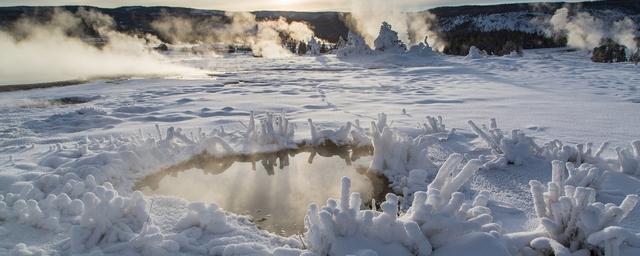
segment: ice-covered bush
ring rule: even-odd
[[[109,183],[105,183],[105,185],[96,187],[95,192],[88,192],[83,195],[82,199],[84,210],[80,216],[79,222],[72,227],[71,232],[70,246],[73,253],[79,253],[90,251],[95,247],[99,247],[103,249],[113,246],[114,244],[131,242],[142,230],[143,226],[149,217],[146,200],[143,197],[141,192],[135,192],[129,197],[120,197]]]
[[[636,176],[640,176],[640,140],[636,140],[631,143],[631,149],[625,148],[626,149],[617,148],[616,150],[617,152],[620,171],[627,174]]]
[[[449,132],[446,129],[442,116],[435,117],[429,116],[426,117],[427,121],[428,122],[422,123],[421,127],[425,135],[426,134],[445,133]]]
[[[289,122],[284,111],[279,114],[267,113],[265,118],[261,119],[259,124],[256,124],[255,115],[252,111],[247,129],[244,135],[243,151],[247,152],[264,151],[276,151],[285,148],[295,148],[296,146],[293,140],[295,131],[294,125],[289,123]]]
[[[398,34],[396,31],[392,30],[392,26],[387,22],[383,22],[380,28],[379,36],[374,40],[374,46],[375,50],[388,53],[396,53],[394,54],[404,53],[407,49],[405,44],[398,38]]]
[[[399,212],[399,197],[393,194],[387,194],[386,199],[380,206],[381,210],[361,210],[362,199],[358,193],[350,193],[350,182],[348,178],[343,178],[342,190],[340,200],[329,199],[324,207],[320,208],[312,203],[305,219],[306,232],[305,237],[310,250],[320,255],[348,254],[356,252],[336,251],[343,247],[340,243],[348,242],[350,238],[357,238],[365,244],[393,244],[403,246],[411,255],[430,255],[439,248],[456,241],[459,236],[474,232],[491,232],[495,237],[499,235],[500,226],[492,222],[491,212],[486,206],[488,198],[486,193],[479,193],[473,202],[465,202],[463,194],[457,191],[473,174],[480,166],[479,160],[471,160],[459,170],[462,156],[458,154],[453,154],[443,165],[434,181],[428,185],[428,190],[415,192],[412,206],[405,212]]]
[[[371,132],[372,142],[374,149],[374,155],[369,169],[375,172],[385,174],[397,191],[401,191],[402,184],[400,184],[401,179],[408,175],[409,171],[416,169],[433,170],[435,166],[429,158],[427,153],[428,147],[434,143],[437,139],[428,135],[421,135],[413,139],[393,131],[385,123],[377,122],[379,123],[371,122]]]
[[[596,201],[596,191],[590,188],[568,185],[570,179],[564,180],[558,171],[554,171],[552,179],[546,187],[538,181],[534,180],[530,182],[531,192],[533,199],[535,211],[543,231],[542,236],[534,237],[526,247],[520,249],[520,253],[542,253],[548,255],[613,255],[625,241],[630,240],[629,245],[636,245],[637,237],[629,236],[629,232],[617,226],[635,207],[639,199],[637,195],[628,195],[619,206],[611,203],[605,204]],[[556,170],[558,170],[560,162],[555,162]]]
[[[557,181],[561,188],[567,185],[577,187],[588,187],[596,189],[598,188],[604,174],[604,172],[594,165],[590,164],[584,163],[577,167],[571,162],[564,162],[557,160],[552,161],[552,173],[553,181]]]
[[[347,44],[343,47],[338,49],[336,53],[339,58],[346,58],[350,57],[370,55],[374,53],[365,41],[363,37],[355,33],[350,31],[348,35]]]
[[[349,137],[352,125],[352,123],[348,122],[344,125],[337,129],[323,129],[319,130],[313,122],[312,119],[308,119],[308,123],[311,133],[311,144],[314,146],[318,146],[323,145],[329,142],[339,146],[344,145],[350,144],[350,139]]]
[[[539,146],[534,141],[532,137],[528,137],[522,132],[518,130],[512,130],[511,137],[506,137],[502,130],[498,129],[495,119],[491,119],[490,127],[488,128],[483,125],[482,128],[478,127],[473,121],[469,120],[468,123],[472,129],[491,149],[496,158],[491,161],[493,163],[507,163],[519,165],[523,164],[526,160],[532,156],[538,155],[541,150]]]
[[[549,160],[559,160],[565,162],[571,162],[579,165],[583,163],[587,163],[597,165],[601,163],[604,159],[600,155],[608,148],[608,143],[604,142],[600,146],[595,152],[592,148],[593,144],[588,142],[586,145],[586,150],[584,144],[579,144],[573,147],[568,145],[563,145],[563,143],[558,140],[554,140],[544,145],[542,155]]]

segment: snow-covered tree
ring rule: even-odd
[[[363,37],[355,33],[350,31],[348,35],[348,40],[345,46],[337,50],[337,56],[343,58],[356,56],[370,55],[374,53],[366,43]]]
[[[393,53],[402,53],[406,52],[407,48],[405,44],[398,38],[398,34],[396,31],[392,30],[392,26],[387,22],[383,22],[381,26],[380,31],[378,36],[374,42],[374,47],[376,51],[379,51]]]
[[[311,55],[319,55],[321,52],[321,44],[315,37],[311,37],[307,45],[308,45],[308,54]]]
[[[474,132],[489,145],[496,158],[490,161],[495,164],[500,163],[507,163],[519,165],[524,163],[527,158],[537,155],[541,150],[539,146],[534,142],[533,138],[527,136],[522,132],[518,130],[512,130],[510,137],[506,137],[502,130],[497,127],[496,119],[491,119],[491,123],[489,128],[483,125],[482,128],[478,127],[473,121],[469,120],[468,123]]]

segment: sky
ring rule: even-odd
[[[405,10],[422,10],[439,6],[471,5],[474,4],[493,4],[519,2],[545,2],[545,0],[534,1],[520,0],[192,0],[190,1],[184,0],[81,0],[0,0],[0,6],[37,5],[57,6],[58,5],[86,5],[102,7],[113,7],[139,5],[144,6],[173,6],[188,7],[202,9],[211,9],[233,11],[277,10],[306,11],[325,11],[329,10],[344,11],[348,11],[354,4],[358,4],[377,1],[392,1],[397,6]]]

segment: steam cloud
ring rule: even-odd
[[[398,33],[399,39],[412,45],[423,42],[426,36],[428,44],[434,49],[440,51],[444,50],[446,44],[438,34],[435,28],[437,23],[436,16],[428,12],[410,13],[401,11],[401,6],[396,1],[374,0],[353,0],[351,3],[350,13],[347,17],[346,22],[351,29],[364,37],[365,41],[371,46],[378,35],[382,22],[385,21],[392,25],[394,30]]]
[[[549,21],[552,27],[553,33],[567,35],[567,45],[575,48],[587,50],[592,50],[600,45],[603,39],[611,39],[617,43],[626,47],[630,50],[635,50],[638,46],[635,40],[637,28],[633,21],[627,17],[621,20],[612,23],[608,23],[589,14],[590,13],[580,12],[573,16],[569,16],[569,9],[565,8],[559,8]]]
[[[202,72],[193,69],[170,63],[161,55],[152,51],[150,47],[157,45],[158,40],[152,36],[140,37],[127,35],[114,30],[114,22],[111,17],[98,12],[81,9],[76,14],[60,9],[55,9],[50,19],[45,22],[39,22],[33,19],[23,18],[17,21],[10,27],[0,31],[0,48],[3,52],[0,61],[0,85],[51,82],[57,81],[90,79],[99,77],[164,75],[193,74]],[[91,38],[85,34],[81,24],[86,24],[90,27],[102,38],[107,39],[102,47],[97,47],[93,44],[82,39]]]
[[[281,17],[275,20],[257,21],[253,14],[245,12],[229,12],[225,14],[231,22],[225,23],[216,18],[200,23],[193,20],[180,17],[173,17],[166,15],[152,23],[152,27],[158,32],[160,36],[168,39],[173,43],[205,43],[209,44],[214,43],[240,45],[245,45],[250,47],[255,55],[270,58],[274,58],[290,56],[291,52],[283,47],[283,37],[298,41],[308,42],[314,34],[312,30],[307,24],[300,22],[289,22],[285,19]]]

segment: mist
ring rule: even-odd
[[[202,71],[169,62],[167,58],[151,49],[160,42],[154,37],[149,35],[142,37],[124,34],[114,30],[114,22],[112,18],[101,13],[80,9],[76,14],[60,9],[55,9],[50,18],[44,21],[39,21],[28,18],[22,18],[6,28],[0,30],[0,48],[3,52],[0,62],[0,85],[40,83],[73,80],[85,80],[97,78],[132,76],[157,76],[192,75],[201,74]],[[85,23],[99,35],[87,35],[82,26]]]
[[[291,22],[281,17],[275,20],[257,21],[255,15],[247,12],[228,12],[224,13],[230,22],[225,22],[218,18],[210,18],[209,20],[201,21],[179,17],[174,17],[166,15],[152,22],[152,26],[160,36],[167,39],[175,44],[186,44],[190,43],[236,45],[244,45],[250,47],[254,55],[269,58],[274,58],[287,57],[293,54],[283,46],[283,38],[285,38],[297,41],[307,42],[314,36],[314,32],[306,23],[293,21]]]
[[[438,34],[436,28],[437,20],[434,14],[427,12],[407,12],[403,11],[402,4],[392,1],[376,0],[352,0],[349,13],[346,19],[347,24],[351,30],[361,35],[370,46],[373,46],[374,39],[378,36],[382,22],[385,21],[392,25],[393,29],[398,33],[399,39],[410,45],[414,45],[425,41],[426,36],[427,42],[434,50],[443,51],[446,44]]]
[[[606,22],[585,12],[577,12],[574,16],[570,15],[570,10],[566,8],[559,8],[549,20],[552,29],[551,33],[563,35],[567,36],[567,45],[574,48],[586,50],[592,50],[600,45],[604,39],[611,39],[615,42],[626,47],[630,50],[634,50],[638,47],[635,39],[637,31],[636,24],[630,18],[626,17],[624,19],[612,22]]]

